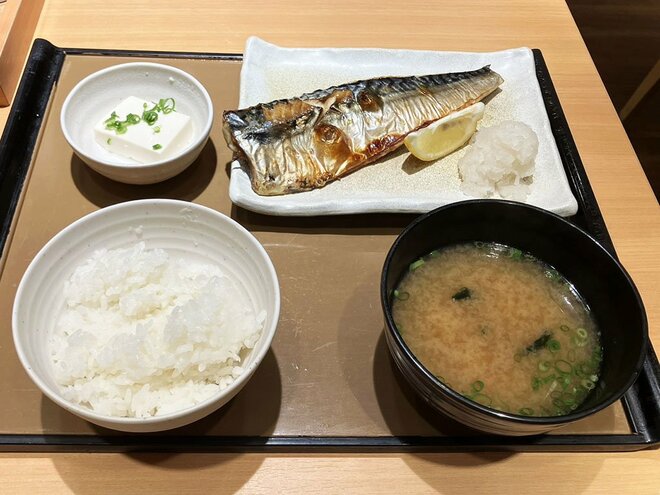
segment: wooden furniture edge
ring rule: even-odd
[[[3,4],[0,13],[0,108],[10,104],[20,79],[26,56],[28,51],[44,4],[44,0],[9,0]]]

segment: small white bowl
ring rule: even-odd
[[[161,64],[139,62],[116,65],[92,74],[80,81],[72,90],[64,102],[60,117],[61,127],[66,139],[77,155],[92,169],[109,178],[120,182],[134,184],[151,184],[171,178],[184,170],[199,156],[209,137],[213,120],[213,106],[209,94],[199,81],[189,74],[177,68]],[[157,101],[162,98],[174,98],[177,110],[191,118],[193,126],[193,137],[189,145],[171,158],[146,164],[142,164],[109,152],[95,141],[93,128],[96,124],[108,116],[118,104],[131,95],[149,101]]]
[[[72,413],[100,426],[130,432],[160,431],[185,425],[206,416],[228,402],[248,381],[268,351],[275,333],[280,311],[280,294],[276,272],[265,250],[252,234],[235,221],[212,209],[183,201],[159,199],[150,199],[122,203],[105,208],[83,217],[62,230],[45,245],[30,264],[18,287],[12,314],[13,338],[19,359],[31,379],[48,398]],[[148,249],[164,248],[171,257],[218,265],[226,276],[232,280],[244,296],[249,298],[254,308],[265,309],[267,314],[260,339],[240,364],[245,370],[233,383],[210,398],[193,406],[174,412],[142,419],[98,414],[89,408],[70,402],[64,398],[53,376],[52,362],[48,350],[49,337],[64,306],[63,286],[77,266],[100,248],[114,249],[133,245],[142,240]]]

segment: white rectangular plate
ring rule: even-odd
[[[570,189],[551,129],[536,76],[533,55],[529,48],[521,48],[489,53],[472,53],[371,49],[301,49],[281,48],[253,37],[246,42],[240,85],[240,107],[244,108],[273,100],[293,97],[322,88],[373,77],[421,75],[473,70],[488,64],[505,79],[500,91],[487,103],[484,117],[479,127],[489,126],[505,120],[518,120],[532,127],[539,139],[539,148],[532,188],[526,202],[565,216],[574,215],[577,210],[577,203]],[[235,161],[231,165],[230,196],[234,204],[264,214],[305,216],[379,212],[422,213],[440,206],[470,198],[461,192],[457,161],[466,152],[464,148],[438,161],[426,164],[415,159],[403,147],[384,158],[320,189],[281,196],[260,196],[253,191],[246,171]]]

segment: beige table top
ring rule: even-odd
[[[302,47],[380,47],[472,51],[492,51],[525,45],[542,49],[580,153],[619,256],[637,284],[647,309],[652,341],[660,349],[660,209],[565,3],[561,0],[535,0],[435,2],[412,0],[400,2],[358,0],[326,2],[262,1],[231,2],[216,0],[199,0],[195,2],[130,0],[46,0],[35,35],[65,47],[74,47],[241,53],[247,36],[256,35],[280,45]],[[404,454],[210,454],[188,455],[56,454],[0,454],[0,487],[12,493],[72,493],[203,492],[323,492],[480,493],[509,491],[513,493],[660,493],[660,454],[658,450],[619,454]],[[0,128],[4,125],[10,109],[0,109]]]

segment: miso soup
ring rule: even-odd
[[[553,416],[566,414],[578,407],[598,380],[602,355],[598,330],[587,306],[573,286],[553,268],[532,256],[517,249],[494,243],[471,243],[453,246],[435,251],[412,263],[393,295],[393,319],[406,344],[425,367],[448,386],[472,400],[499,410],[527,416]]]

